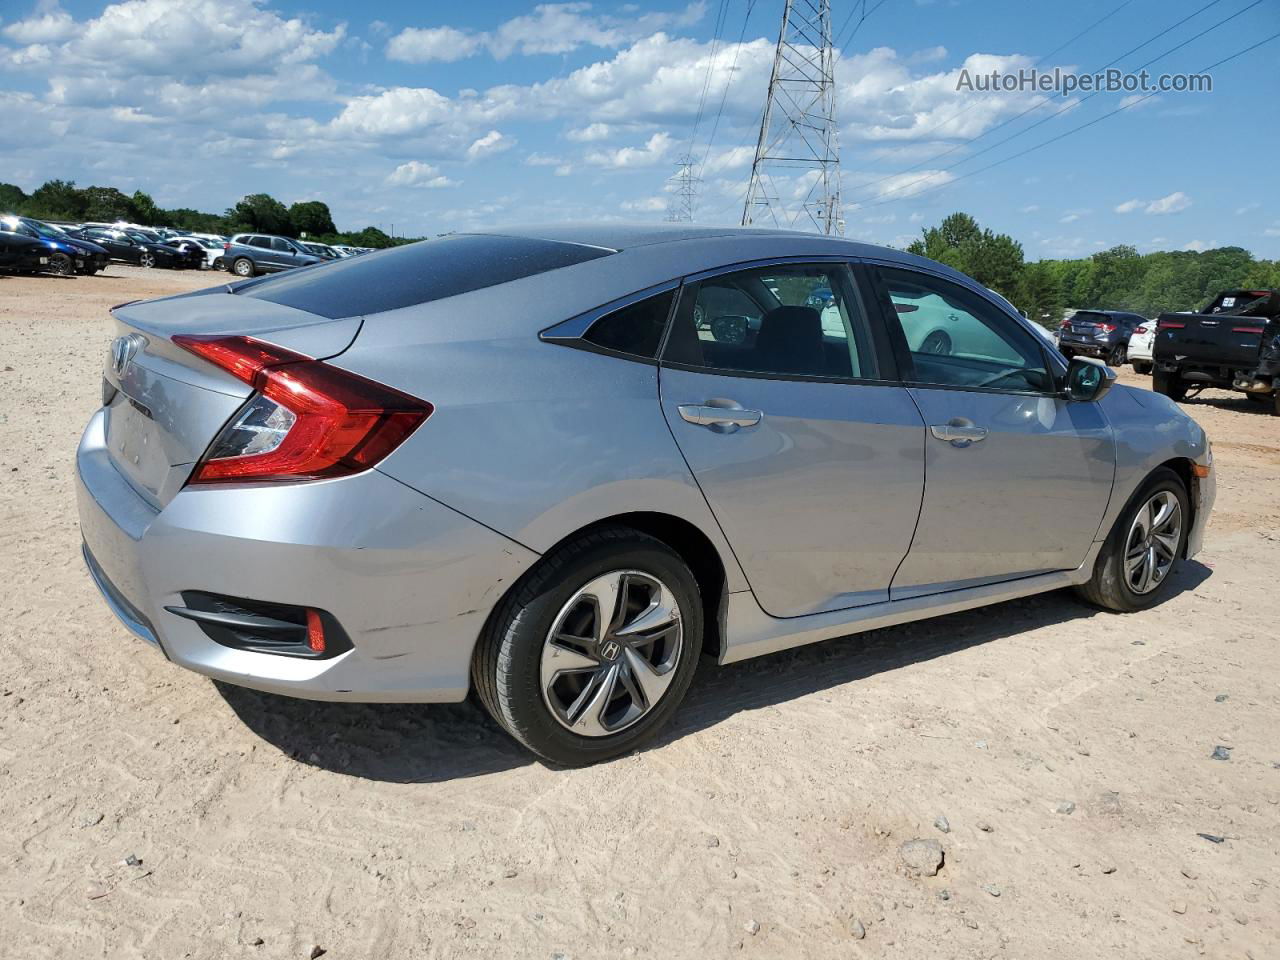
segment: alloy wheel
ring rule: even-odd
[[[61,253],[55,253],[50,257],[48,267],[50,273],[59,276],[68,276],[74,273],[71,258],[65,254]]]
[[[153,254],[145,252],[140,255],[140,266],[146,268],[153,268],[155,265],[155,258]]]
[[[1132,522],[1126,543],[1124,558],[1124,574],[1127,585],[1135,594],[1144,595],[1156,589],[1165,579],[1172,568],[1180,542],[1182,525],[1182,510],[1177,496],[1171,491],[1163,490],[1153,495],[1138,511]]]
[[[540,678],[544,702],[561,726],[586,738],[613,735],[637,723],[657,705],[675,678],[684,639],[680,608],[670,588],[653,575],[634,570],[615,570],[596,577],[576,591],[559,612],[542,646]]]

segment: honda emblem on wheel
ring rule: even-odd
[[[621,646],[616,640],[608,640],[601,648],[601,657],[608,661],[613,661],[618,657],[621,651]]]

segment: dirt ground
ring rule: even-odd
[[[308,958],[318,945],[329,958],[505,957],[1076,958],[1280,957],[1280,661],[1276,654],[1276,574],[1280,567],[1280,420],[1226,392],[1186,404],[1214,438],[1220,493],[1204,554],[1181,570],[1172,599],[1148,613],[1121,617],[1089,610],[1064,592],[831,642],[723,669],[706,664],[673,728],[650,750],[587,770],[555,770],[529,759],[473,706],[355,706],[309,703],[223,687],[174,667],[115,623],[82,569],[73,492],[73,456],[79,432],[98,402],[110,304],[215,283],[217,276],[111,267],[108,277],[0,279],[0,543],[0,958]],[[908,876],[898,848],[913,837],[940,842],[946,862],[936,877]]]

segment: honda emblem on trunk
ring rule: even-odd
[[[115,339],[111,345],[111,362],[114,370],[118,376],[122,375],[130,362],[139,350],[146,342],[144,337],[136,333],[131,333]]]

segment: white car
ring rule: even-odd
[[[223,269],[222,259],[223,255],[223,248],[222,243],[216,243],[212,240],[204,237],[189,235],[181,235],[166,241],[171,244],[188,244],[198,247],[203,253],[205,257],[205,264],[208,269]]]
[[[1148,320],[1135,328],[1130,338],[1128,346],[1128,358],[1135,372],[1139,374],[1147,374],[1152,372],[1153,366],[1153,345],[1157,324],[1155,320]]]

